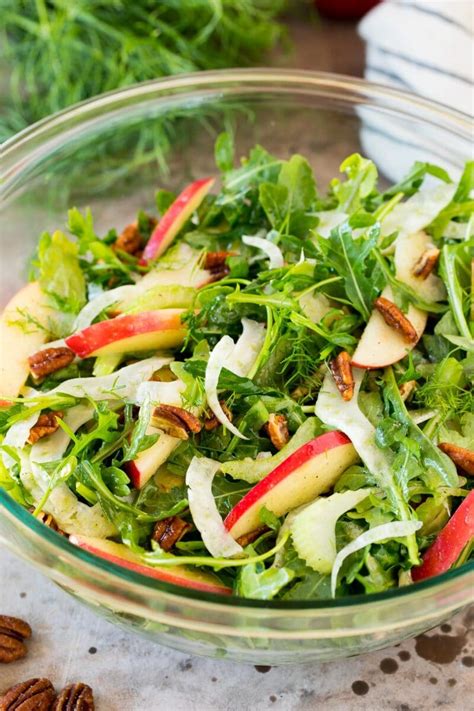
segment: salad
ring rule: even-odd
[[[474,302],[474,161],[455,182],[440,166],[416,162],[401,182],[382,190],[374,163],[358,154],[348,157],[326,191],[317,186],[309,163],[301,154],[282,161],[258,145],[236,166],[232,135],[220,134],[214,150],[220,177],[195,180],[178,195],[160,188],[153,211],[143,211],[120,233],[97,234],[91,212],[70,209],[66,228],[41,235],[30,269],[30,281],[8,304],[0,320],[0,487],[71,544],[152,578],[207,592],[259,599],[308,600],[378,592],[414,583],[461,565],[472,556],[474,533]]]

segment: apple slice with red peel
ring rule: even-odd
[[[78,357],[83,358],[108,354],[171,348],[179,345],[183,342],[185,335],[185,327],[182,323],[181,316],[186,309],[166,309],[162,310],[147,311],[121,316],[94,324],[70,336],[65,340],[66,344]]]
[[[71,535],[69,541],[80,548],[110,562],[146,576],[164,582],[205,592],[227,595],[231,595],[233,591],[212,574],[183,566],[166,566],[158,567],[147,565],[125,545],[105,539],[75,535]]]
[[[374,309],[371,314],[368,322],[352,357],[352,365],[359,368],[369,369],[382,368],[397,362],[406,356],[414,347],[417,343],[408,343],[400,332],[387,324],[379,312]],[[424,331],[427,320],[427,313],[410,304],[406,317],[415,329],[419,340]],[[393,302],[394,298],[390,287],[386,287],[382,292],[381,296]]]
[[[299,448],[266,476],[243,497],[230,512],[224,521],[224,525],[234,538],[237,539],[262,525],[258,513],[264,506],[278,516],[311,501],[317,496],[331,488],[343,472],[358,460],[358,456],[349,438],[339,431],[331,431],[314,438]]]
[[[158,434],[159,438],[152,446],[147,449],[140,452],[135,460],[125,463],[125,469],[131,480],[135,488],[141,489],[157,471],[162,464],[164,464],[173,451],[182,440],[163,433],[153,425],[149,425],[146,432],[147,435]]]
[[[143,253],[142,262],[146,264],[148,261],[156,259],[169,247],[173,240],[184,225],[201,203],[213,185],[215,180],[214,178],[198,179],[185,188],[171,205],[156,226],[153,231]]]
[[[31,282],[14,295],[8,303],[0,317],[0,396],[7,397],[17,397],[29,374],[28,357],[40,349],[43,344],[48,340],[48,323],[58,314],[51,305],[47,296],[41,289],[38,282]],[[25,316],[31,316],[30,321],[26,320]]]

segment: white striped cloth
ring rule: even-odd
[[[359,26],[359,33],[367,44],[365,77],[372,81],[384,84],[434,100],[469,115],[474,116],[474,0],[385,0],[365,16]],[[398,180],[414,160],[431,160],[451,169],[450,152],[456,149],[456,141],[440,141],[439,136],[422,127],[382,118],[362,110],[363,125],[361,139],[365,152],[379,164],[389,179]]]

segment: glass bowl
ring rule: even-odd
[[[172,189],[214,171],[213,145],[216,134],[229,125],[235,130],[238,155],[244,155],[257,141],[284,159],[296,151],[310,157],[321,187],[338,172],[340,161],[353,151],[366,151],[377,163],[382,175],[395,180],[415,157],[429,158],[458,172],[471,150],[471,125],[467,118],[420,98],[359,80],[326,74],[259,69],[204,73],[146,83],[98,97],[37,123],[3,145],[0,151],[0,208],[1,266],[0,303],[4,303],[26,279],[26,266],[40,231],[64,226],[68,207],[91,205],[99,233],[113,226],[120,229],[132,219],[137,209],[153,207],[155,190],[160,184]],[[379,594],[315,602],[266,602],[214,596],[159,582],[121,568],[82,551],[32,517],[0,489],[0,541],[15,553],[38,568],[64,589],[113,622],[181,651],[262,664],[283,664],[335,659],[381,648],[433,627],[472,600],[474,565],[466,565],[423,583]]]

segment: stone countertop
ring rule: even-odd
[[[95,689],[98,711],[153,711],[164,708],[172,711],[247,710],[304,711],[308,709],[421,711],[442,708],[464,711],[472,708],[472,674],[474,643],[472,635],[474,615],[466,610],[438,629],[395,647],[360,657],[329,663],[280,668],[258,667],[186,656],[126,633],[95,616],[34,570],[5,551],[0,551],[0,612],[29,620],[34,632],[26,659],[0,669],[0,692],[19,681],[36,676],[49,677],[58,689],[72,681],[84,681]],[[363,71],[363,46],[351,24],[292,22],[289,28],[295,47],[291,55],[274,57],[278,65],[338,72],[360,76]]]

